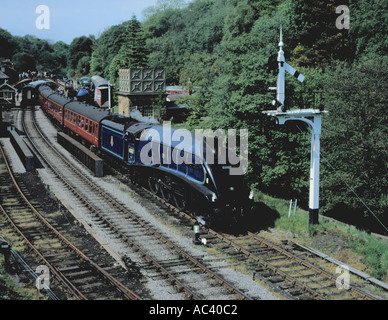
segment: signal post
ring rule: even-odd
[[[286,63],[283,50],[284,43],[282,37],[282,29],[280,29],[280,36],[279,49],[277,61],[278,61],[279,70],[276,89],[277,91],[276,99],[273,104],[278,108],[276,110],[268,111],[264,111],[263,113],[277,118],[278,124],[283,125],[287,121],[301,121],[307,123],[309,126],[311,134],[311,148],[310,171],[309,211],[309,226],[314,225],[319,223],[318,213],[319,211],[319,188],[320,144],[320,140],[322,117],[328,111],[324,111],[316,109],[310,109],[288,110],[284,104],[285,100],[285,70],[303,83],[305,77],[296,70]]]
[[[319,207],[319,181],[320,159],[320,139],[322,115],[328,112],[312,109],[301,109],[303,110],[281,111],[276,110],[272,111],[265,111],[266,115],[277,117],[278,124],[283,125],[287,121],[301,121],[307,123],[309,126],[311,134],[311,145],[310,168],[310,180],[309,203],[309,225],[314,225],[319,223],[318,215]]]

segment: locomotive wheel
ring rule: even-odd
[[[170,187],[171,183],[171,178],[167,176],[165,176],[160,186],[161,193],[162,197],[166,202],[170,202],[172,198],[172,194],[173,195]]]
[[[181,193],[175,192],[174,193],[173,198],[176,208],[182,211],[186,209],[187,206],[187,202],[184,195],[179,194]]]
[[[151,176],[149,177],[148,178],[148,183],[150,190],[153,194],[157,194],[159,192],[160,186],[160,185],[157,178]]]

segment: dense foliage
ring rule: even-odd
[[[0,28],[0,58],[12,59],[15,69],[20,73],[28,71],[32,71],[47,72],[47,74],[56,74],[63,77],[66,74],[67,64],[68,45],[61,41],[54,43],[50,43],[46,40],[39,39],[30,35],[22,36],[24,37],[13,36],[5,30]]]
[[[276,85],[279,27],[283,26],[286,60],[307,77],[303,84],[286,74],[286,104],[290,107],[323,107],[330,112],[324,117],[322,139],[321,205],[324,211],[360,212],[367,215],[372,213],[381,218],[388,216],[387,117],[383,109],[387,96],[388,11],[384,0],[275,0],[193,0],[187,4],[182,0],[158,0],[157,5],[146,10],[146,18],[141,24],[135,17],[124,23],[108,28],[96,39],[89,37],[76,38],[69,47],[62,43],[51,44],[46,41],[27,36],[22,38],[14,37],[4,30],[0,30],[0,55],[13,60],[20,70],[27,67],[51,70],[59,69],[69,75],[87,73],[98,74],[116,83],[119,67],[144,66],[165,68],[168,84],[199,88],[194,96],[187,99],[191,112],[188,124],[208,128],[249,129],[249,169],[246,177],[248,183],[264,192],[285,198],[300,198],[299,204],[307,206],[310,153],[310,134],[302,122],[280,126],[261,112],[273,108],[268,88]],[[335,9],[340,5],[348,6],[350,13],[350,29],[337,29],[336,21],[340,16]],[[200,117],[209,117],[210,121],[202,121]]]
[[[90,70],[90,61],[92,53],[92,48],[94,41],[94,36],[85,37],[87,36],[82,36],[74,39],[71,43],[68,50],[67,55],[67,65],[68,75],[72,77],[76,75],[85,75],[89,74]]]

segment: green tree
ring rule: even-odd
[[[31,71],[35,71],[36,69],[36,65],[35,58],[31,55],[27,53],[17,53],[13,56],[12,60],[16,71],[20,72],[18,73],[24,72],[29,70]]]
[[[328,65],[331,59],[335,59],[352,61],[354,57],[354,45],[349,35],[349,30],[345,29],[340,30],[336,28],[336,21],[339,16],[336,12],[336,8],[341,5],[345,5],[349,6],[349,0],[291,0],[289,3],[289,10],[288,15],[290,19],[290,24],[289,31],[292,36],[289,43],[295,50],[296,55],[295,62],[299,65],[309,67],[316,67],[323,68]]]
[[[88,75],[90,72],[90,57],[86,56],[84,56],[78,61],[76,69],[78,70],[80,74],[84,75]]]
[[[13,42],[15,46],[15,53],[12,59],[20,72],[32,69],[41,72],[46,72],[49,74],[65,75],[67,63],[67,54],[69,46],[65,43],[61,41],[54,43],[37,38],[31,35],[27,35],[22,37],[13,37]]]
[[[77,70],[78,63],[81,59],[86,57],[90,60],[92,52],[92,48],[94,40],[94,36],[82,36],[74,39],[70,44],[67,59],[68,73],[70,77],[77,73],[79,73],[83,70]],[[85,63],[82,65],[85,66]]]
[[[388,13],[386,1],[382,0],[374,0],[370,1],[362,0],[351,1],[349,6],[350,14],[350,30],[349,30],[352,40],[355,44],[356,55],[359,57],[364,54],[373,53],[380,55],[387,55],[388,51],[388,40],[387,36],[388,32]]]
[[[388,214],[388,150],[387,146],[388,132],[388,118],[386,114],[386,109],[388,78],[386,72],[388,65],[388,57],[374,56],[355,61],[352,65],[341,63],[336,64],[328,70],[326,79],[324,83],[324,103],[329,112],[323,123],[322,147],[323,155],[327,161],[323,160],[322,177],[323,191],[322,198],[325,210],[327,211],[337,208],[340,204],[354,211],[363,212],[366,216],[371,214],[353,192],[354,190],[358,195],[376,215],[383,216]]]
[[[117,54],[112,61],[109,67],[109,77],[111,81],[115,81],[118,77],[118,73],[119,69],[137,68],[142,67],[146,67],[148,62],[147,55],[148,53],[144,36],[140,22],[137,19],[134,15],[127,25],[125,34],[123,36],[123,42]]]
[[[11,58],[16,48],[16,44],[14,38],[7,30],[0,28],[0,57],[1,57],[9,59]]]
[[[273,109],[271,102],[273,98],[268,93],[268,87],[276,85],[277,64],[273,71],[268,63],[269,57],[276,55],[278,48],[280,24],[284,30],[288,30],[290,24],[286,14],[286,7],[281,5],[263,13],[259,2],[244,1],[238,3],[235,11],[231,11],[229,16],[225,18],[224,35],[220,48],[220,55],[215,64],[219,75],[215,79],[212,86],[212,96],[206,108],[212,120],[211,125],[215,128],[224,128],[249,129],[249,165],[247,177],[248,182],[263,191],[284,198],[297,197],[301,199],[306,193],[308,179],[309,157],[309,138],[304,127],[300,126],[301,132],[297,126],[277,126],[273,120],[261,112],[265,110]],[[287,89],[300,85],[294,78],[290,76]],[[246,15],[253,7],[256,14]],[[289,37],[289,33],[285,33],[285,38]],[[291,49],[286,46],[287,53]]]
[[[120,60],[120,67],[126,68],[143,67],[147,65],[147,56],[148,52],[146,46],[144,34],[140,23],[134,15],[126,27],[126,31],[123,38],[123,42],[118,53]]]
[[[143,13],[144,15],[147,19],[151,19],[156,15],[161,12],[171,9],[175,10],[176,9],[181,9],[187,6],[185,0],[157,0],[155,5],[149,7],[145,9]]]
[[[93,45],[93,51],[90,66],[92,75],[93,74],[99,75],[107,79],[109,75],[109,68],[111,63],[114,58],[118,53],[123,42],[123,38],[125,33],[126,27],[127,22],[122,24],[113,26],[104,31],[96,41]]]
[[[52,45],[53,51],[51,59],[51,65],[49,69],[50,70],[46,70],[47,72],[55,74],[62,77],[66,75],[67,59],[67,53],[69,49],[69,45],[61,41],[57,41],[59,42],[56,42]]]

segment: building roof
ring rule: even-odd
[[[9,79],[9,76],[8,76],[4,73],[1,71],[0,72],[0,79]]]
[[[108,86],[109,84],[109,82],[105,79],[99,76],[92,76],[92,78],[91,78],[93,83],[94,83],[95,88],[98,88],[102,86]]]
[[[6,82],[0,85],[0,90],[4,90],[5,88],[3,87],[8,87],[9,90],[14,91],[17,89],[15,88]]]

